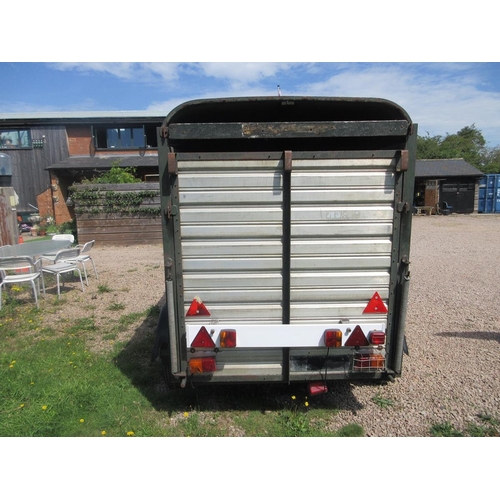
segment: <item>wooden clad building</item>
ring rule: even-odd
[[[138,111],[107,112],[0,113],[0,152],[9,155],[12,166],[12,176],[2,180],[2,185],[12,187],[18,198],[17,212],[24,222],[38,209],[40,214],[53,216],[57,225],[75,218],[75,206],[70,201],[70,187],[84,179],[91,179],[114,165],[136,168],[136,173],[145,184],[158,183],[157,127],[161,126],[166,112],[149,113]],[[452,160],[418,160],[416,164],[415,198],[414,205],[434,208],[432,214],[445,202],[454,207],[453,212],[468,213],[478,211],[478,180],[483,174],[462,159]],[[129,243],[135,239],[137,243],[159,241],[161,229],[160,219],[143,224],[144,232],[137,231],[139,224],[130,220],[131,227],[124,237],[119,227],[115,228],[116,238],[112,236],[110,215],[102,228],[97,217],[92,223],[86,215],[80,223],[87,233],[98,240],[112,244],[118,241]],[[123,227],[129,224],[123,217],[116,221]]]
[[[414,207],[427,207],[433,214],[437,213],[445,207],[451,207],[451,213],[472,213],[478,211],[478,189],[479,180],[484,174],[464,160],[460,159],[439,159],[417,160],[416,165],[414,200]]]
[[[40,215],[49,215],[54,217],[57,225],[75,218],[74,206],[67,202],[70,186],[85,179],[91,179],[114,165],[136,168],[136,175],[146,182],[158,182],[157,128],[161,125],[165,113],[130,112],[23,113],[0,113],[0,152],[7,154],[11,158],[12,174],[9,184],[13,187],[19,199],[17,209],[18,215],[26,223],[30,215],[38,210]]]

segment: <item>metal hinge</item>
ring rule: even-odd
[[[285,150],[283,154],[284,164],[284,170],[287,171],[291,171],[292,169],[292,151],[288,150]]]
[[[170,219],[178,214],[178,207],[175,205],[173,205],[169,202],[165,209],[165,214],[168,219]]]
[[[409,211],[410,207],[409,203],[407,202],[398,202],[396,206],[396,209],[398,213],[406,213]]]
[[[172,152],[169,152],[167,156],[167,169],[169,174],[173,175],[177,175],[178,173],[178,169],[177,158],[176,153]]]
[[[397,171],[401,171],[404,172],[408,171],[409,165],[409,154],[408,150],[401,150],[401,156],[396,168]]]

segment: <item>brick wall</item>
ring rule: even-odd
[[[67,125],[66,128],[68,137],[69,151],[70,156],[76,156],[89,155],[91,152],[91,127],[87,125],[80,126],[78,125]]]
[[[68,222],[74,217],[70,210],[66,205],[67,191],[64,186],[60,186],[56,177],[51,178],[51,186],[55,186],[44,191],[37,196],[37,207],[38,205],[40,215],[50,215],[54,217],[57,225],[59,225],[65,222]]]

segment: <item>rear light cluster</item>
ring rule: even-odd
[[[341,347],[342,345],[342,341],[343,333],[341,330],[337,329],[329,329],[324,332],[324,336],[325,346],[330,347]]]
[[[371,331],[369,334],[369,342],[374,345],[381,345],[385,344],[385,333],[381,331]]]
[[[382,354],[374,353],[369,354],[357,354],[354,356],[353,367],[356,370],[373,371],[383,369],[385,366],[385,358]]]
[[[215,357],[204,357],[200,358],[191,358],[189,361],[189,369],[191,374],[199,373],[212,372],[216,371],[216,362]]]
[[[203,357],[194,357],[189,360],[189,369],[191,374],[213,372],[217,370],[216,361],[215,356],[205,356]],[[216,353],[218,349],[212,337],[212,336],[204,326],[202,326],[191,344],[191,352],[194,353],[196,348],[201,349],[213,349]],[[220,348],[235,348],[237,344],[236,339],[236,330],[232,329],[224,329],[219,332],[219,344]],[[216,332],[212,331],[212,335]]]
[[[344,343],[344,346],[349,347],[363,347],[372,345],[381,346],[385,344],[386,336],[385,332],[377,330],[370,331],[366,337],[360,326],[357,325]],[[342,347],[343,332],[339,329],[327,329],[324,333],[324,342],[326,347],[331,348]]]

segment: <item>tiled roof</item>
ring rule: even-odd
[[[462,159],[429,159],[427,160],[417,160],[415,173],[417,178],[421,177],[434,178],[461,177],[482,177],[484,174],[476,168]]]

